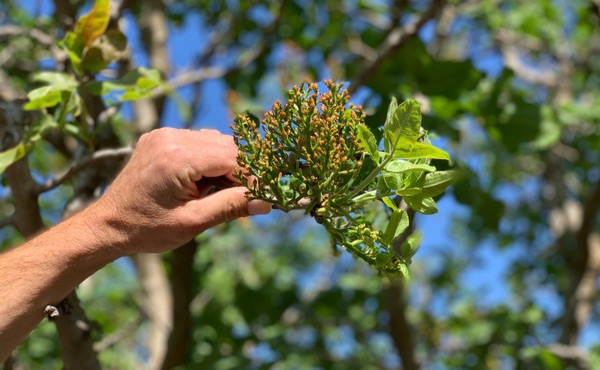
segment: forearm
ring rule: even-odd
[[[49,304],[56,305],[61,301],[80,283],[96,271],[122,255],[124,241],[119,233],[111,225],[111,220],[106,218],[102,205],[96,204],[22,245],[0,255],[0,281],[2,281],[0,311],[0,360],[4,360],[10,353],[37,325],[43,319],[45,306]]]

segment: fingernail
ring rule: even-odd
[[[259,200],[251,200],[248,204],[248,211],[250,215],[254,215],[267,214],[270,212],[272,208],[270,203]]]

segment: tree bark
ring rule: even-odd
[[[167,353],[167,346],[173,326],[173,300],[171,293],[168,279],[164,268],[162,259],[160,254],[139,254],[132,257],[136,267],[142,293],[142,299],[141,306],[149,320],[147,348],[148,349],[149,359],[146,368],[150,370],[160,370]]]
[[[187,356],[187,352],[190,346],[191,336],[192,319],[190,309],[191,303],[195,296],[194,285],[194,271],[193,267],[194,257],[198,247],[196,241],[192,240],[174,251],[171,262],[171,269],[172,273],[171,282],[171,287],[173,300],[172,321],[173,325],[172,330],[168,339],[168,346],[166,356],[162,366],[163,370],[173,369],[185,363]]]

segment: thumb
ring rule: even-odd
[[[187,219],[193,219],[199,228],[204,230],[219,224],[233,220],[238,218],[252,215],[265,214],[269,213],[271,209],[271,205],[266,202],[258,200],[248,200],[246,196],[247,189],[243,187],[234,187],[221,190],[205,197],[188,202],[183,208],[183,212],[188,213]]]

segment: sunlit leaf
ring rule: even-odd
[[[90,12],[80,18],[77,22],[75,29],[75,33],[83,42],[86,47],[90,47],[105,31],[110,21],[110,0],[96,0],[94,6]]]
[[[56,90],[67,90],[71,91],[75,90],[78,86],[78,82],[70,75],[65,73],[57,72],[44,71],[33,74],[32,80],[36,82],[42,82],[50,86]]]
[[[424,164],[417,164],[406,161],[400,160],[392,160],[386,165],[384,170],[389,172],[400,173],[415,171],[428,172],[433,172],[437,169],[432,166]]]
[[[12,148],[2,152],[0,152],[0,173],[4,173],[5,170],[12,164],[24,156],[27,152],[24,144],[22,143]]]
[[[399,209],[398,207],[390,197],[383,197],[382,200],[384,204],[394,211],[398,211]]]
[[[416,100],[407,100],[400,104],[396,109],[391,119],[384,127],[384,138],[388,152],[399,149],[408,152],[412,150],[420,136],[421,118],[420,106]]]
[[[50,86],[46,86],[36,89],[32,90],[28,95],[29,101],[24,106],[24,110],[34,110],[51,107],[55,106],[61,102],[63,98],[63,92],[59,90],[55,90]]]
[[[426,158],[431,159],[435,159],[450,160],[449,154],[445,151],[428,143],[416,142],[410,150],[406,150],[403,148],[398,148],[394,151],[394,155],[396,158],[411,159]]]
[[[358,125],[358,133],[357,137],[359,145],[365,152],[371,156],[376,163],[379,163],[380,155],[377,146],[377,142],[372,132],[364,125]]]
[[[433,214],[438,212],[435,201],[430,197],[424,197],[420,195],[416,195],[414,196],[406,196],[402,199],[409,205],[409,207],[417,212],[425,214]]]
[[[397,210],[399,211],[394,211],[390,217],[385,231],[383,237],[383,242],[389,245],[403,232],[404,232],[409,225],[409,221],[408,214],[402,209]]]
[[[398,107],[398,103],[396,97],[392,97],[390,103],[388,107],[385,124],[384,126],[390,125],[393,119],[394,115],[395,112]]]
[[[456,181],[457,177],[457,172],[449,170],[451,171],[440,171],[432,173],[428,173],[425,178],[422,189],[422,195],[428,197],[433,197],[438,195],[445,191],[446,189]]]
[[[421,239],[421,233],[415,232],[410,235],[403,243],[401,247],[401,256],[407,261],[411,259],[416,253],[420,245]]]

